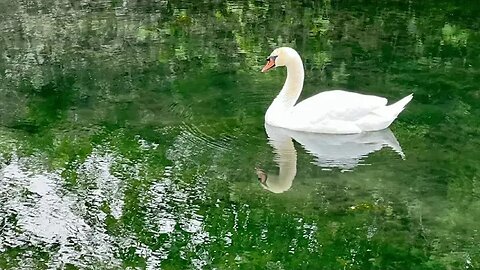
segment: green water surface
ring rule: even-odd
[[[480,269],[480,5],[474,1],[394,0],[252,1],[25,0],[0,2],[0,269]],[[264,129],[264,113],[284,82],[286,71],[280,68],[265,74],[259,72],[271,50],[279,46],[294,46],[304,59],[306,78],[302,99],[327,89],[344,89],[387,97],[393,101],[414,92],[414,99],[388,130],[369,137],[312,136]],[[266,177],[266,185],[256,179]]]

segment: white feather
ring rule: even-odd
[[[344,134],[351,134],[385,129],[392,123],[412,98],[412,94],[391,105],[387,105],[387,99],[382,97],[361,94],[340,90],[325,91],[302,101],[295,105],[303,88],[304,72],[302,60],[294,49],[285,47],[274,50],[271,56],[275,56],[277,66],[287,66],[287,78],[283,87],[266,112],[265,119],[267,124],[294,130],[319,133]]]

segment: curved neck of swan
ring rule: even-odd
[[[291,139],[289,141],[279,142],[272,143],[276,151],[276,162],[279,168],[279,175],[274,175],[272,174],[268,175],[268,179],[266,185],[263,187],[274,193],[281,193],[286,191],[290,189],[297,172],[296,166],[297,160],[296,150]]]
[[[291,60],[286,66],[287,70],[287,76],[286,80],[282,89],[272,104],[276,103],[285,109],[293,107],[297,101],[299,97],[303,87],[304,77],[304,69],[302,61],[299,55],[294,56]]]
[[[275,161],[278,165],[279,169],[279,175],[269,174],[266,184],[264,188],[274,193],[281,193],[290,189],[297,172],[297,153],[291,137],[282,129],[267,126],[265,126],[269,139],[269,143],[274,149],[275,157]]]
[[[304,77],[304,72],[302,60],[298,54],[295,54],[286,65],[287,69],[287,77],[283,87],[280,92],[270,105],[265,115],[265,119],[266,123],[277,126],[282,126],[282,122],[285,121],[285,117],[294,106],[297,101],[299,97],[303,87]]]

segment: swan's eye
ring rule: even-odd
[[[268,61],[275,61],[278,56],[270,56],[265,60]]]
[[[265,60],[267,61],[266,65],[262,68],[261,72],[265,72],[275,67],[276,65],[275,60],[277,56],[270,56]]]

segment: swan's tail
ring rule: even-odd
[[[407,104],[411,101],[413,97],[413,93],[403,98],[395,103],[385,107],[384,109],[383,107],[383,113],[390,115],[394,120],[404,109]]]
[[[364,117],[357,121],[357,125],[364,131],[372,131],[384,129],[388,127],[404,109],[407,104],[412,100],[414,94],[410,94],[393,104],[379,108],[375,110],[370,114]]]
[[[390,129],[386,129],[384,130],[379,132],[379,133],[382,132],[381,134],[383,135],[383,143],[391,148],[397,153],[400,155],[402,159],[405,159],[405,155],[398,141]]]

